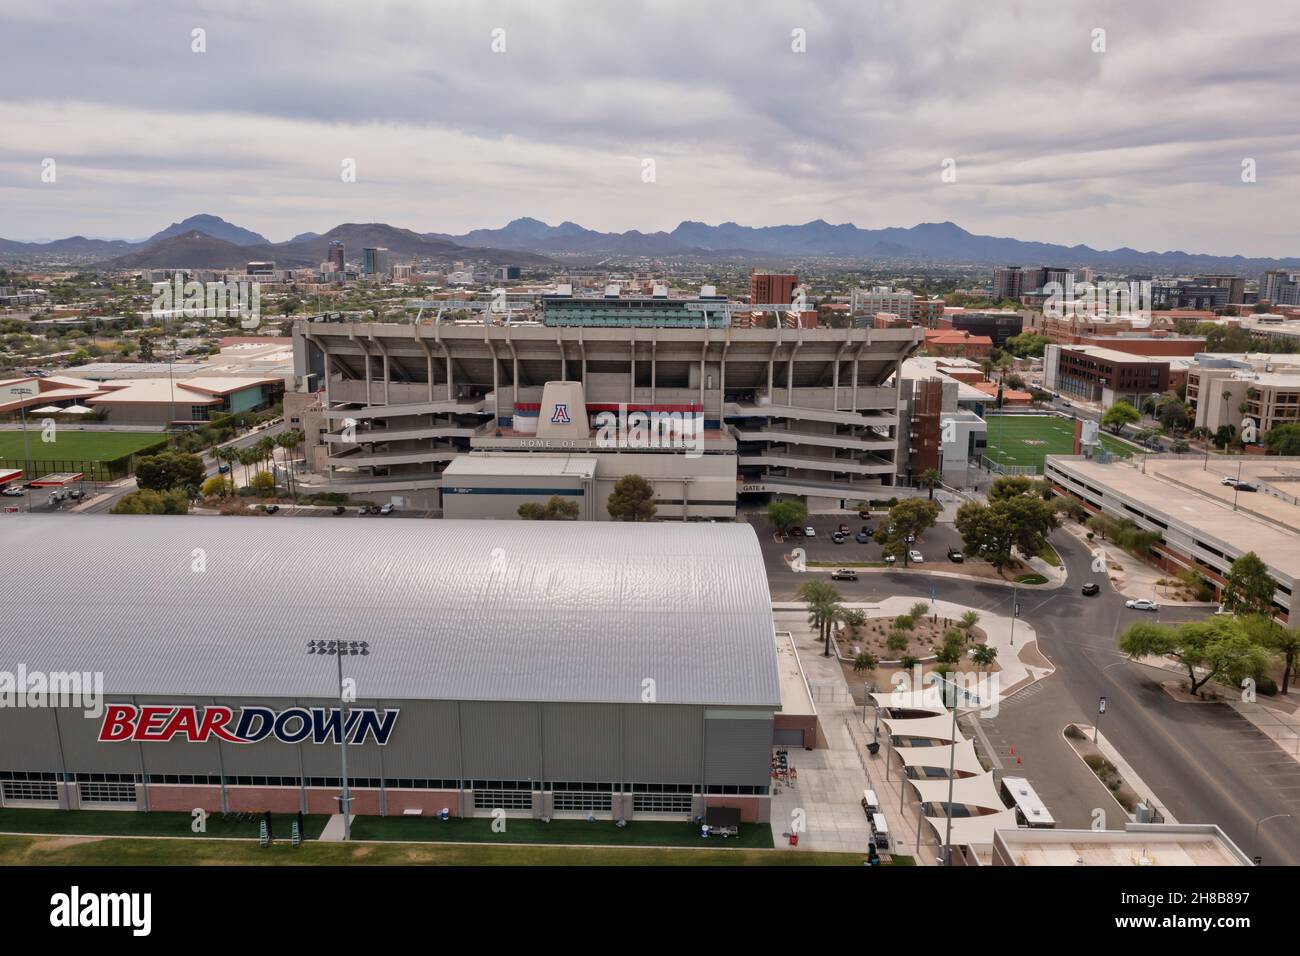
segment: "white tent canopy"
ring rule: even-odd
[[[873,693],[869,695],[877,707],[915,711],[927,711],[933,714],[945,714],[947,710],[942,701],[942,694],[938,687],[932,685],[920,691],[897,691],[886,693]]]
[[[1002,811],[1004,807],[991,771],[976,776],[957,778],[952,784],[952,802],[957,805],[967,805],[992,810]],[[948,803],[949,780],[908,780],[922,802]]]
[[[894,748],[906,767],[935,767],[947,771],[951,759],[957,772],[976,774],[980,774],[985,772],[976,755],[973,743],[967,739],[956,744],[955,754],[952,754],[953,747],[949,745],[930,747],[904,747]]]
[[[951,842],[953,846],[964,845],[991,845],[995,831],[1019,828],[1015,810],[1005,810],[1000,812],[981,816],[952,818]],[[944,817],[926,817],[941,842],[946,837],[948,819]]]
[[[49,405],[38,408],[29,410],[32,414],[48,414],[59,413],[63,411],[61,407],[52,405]]]
[[[952,719],[948,716],[935,715],[918,718],[881,718],[881,723],[886,726],[891,736],[900,736],[935,739],[949,742],[963,739],[959,730],[954,737]]]
[[[94,410],[86,406],[78,404],[75,404],[62,409],[61,410],[63,414],[72,414],[76,415],[89,414],[93,413]]]

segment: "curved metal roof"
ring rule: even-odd
[[[335,696],[338,688],[333,661],[306,655],[308,639],[365,639],[371,656],[344,658],[345,676],[355,677],[359,699],[423,699],[641,702],[652,680],[655,700],[665,703],[780,706],[769,588],[757,537],[748,525],[710,524],[482,521],[277,517],[28,515],[5,515],[0,584],[8,634],[0,646],[0,669],[103,671],[108,694],[274,697]]]

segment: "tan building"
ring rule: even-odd
[[[1261,442],[1265,433],[1278,425],[1300,422],[1300,365],[1283,364],[1288,360],[1300,361],[1297,357],[1265,355],[1238,359],[1207,357],[1189,367],[1187,373],[1187,403],[1195,409],[1195,426],[1205,428],[1214,433],[1223,425],[1231,426],[1239,434],[1245,430],[1248,418],[1252,422],[1257,444]]]

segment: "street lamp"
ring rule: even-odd
[[[29,451],[27,429],[24,403],[20,407],[24,453],[24,483],[26,487],[27,508],[29,515],[32,509],[31,500],[31,483],[34,479]],[[15,395],[30,396],[36,393],[32,388],[24,386],[11,388],[11,394]]]
[[[1255,860],[1257,866],[1262,858],[1258,856],[1258,848],[1259,832],[1262,824],[1278,818],[1288,818],[1295,819],[1291,813],[1277,813],[1257,820],[1255,828],[1252,846],[1252,859]]]
[[[342,656],[368,656],[370,652],[368,641],[308,640],[306,654],[332,656],[336,657],[340,707],[340,732],[341,776],[342,792],[339,798],[344,824],[344,841],[350,840],[350,810],[352,799],[348,782],[347,765],[347,701],[344,694],[342,664]]]

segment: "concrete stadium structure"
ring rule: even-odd
[[[513,453],[560,450],[588,454],[668,454],[665,464],[652,476],[663,517],[731,517],[735,506],[700,511],[683,502],[680,479],[691,471],[680,451],[621,447],[613,450],[569,445],[558,448],[539,442],[535,429],[547,383],[577,383],[586,406],[585,428],[600,411],[690,414],[702,418],[704,455],[731,458],[737,494],[794,495],[829,504],[872,497],[897,479],[899,363],[921,342],[921,329],[559,327],[530,324],[425,322],[412,324],[300,323],[293,334],[299,391],[286,396],[286,416],[308,434],[308,464],[340,490],[371,494],[400,489],[438,494],[446,464],[469,451]]]
[[[145,810],[336,812],[340,773],[339,692],[337,658],[308,653],[309,640],[366,639],[369,654],[343,657],[342,677],[356,686],[348,710],[359,722],[346,750],[358,814],[489,814],[497,807],[522,816],[689,817],[711,806],[739,808],[747,821],[768,819],[771,756],[783,696],[767,580],[756,533],[744,525],[519,522],[491,526],[469,521],[356,523],[304,518],[284,522],[227,517],[11,516],[0,592],[12,621],[0,667],[12,680],[0,716],[0,804],[51,808],[110,807]],[[102,673],[104,713],[86,715],[83,700],[42,707],[23,674]],[[78,554],[78,586],[67,585],[68,555]]]

